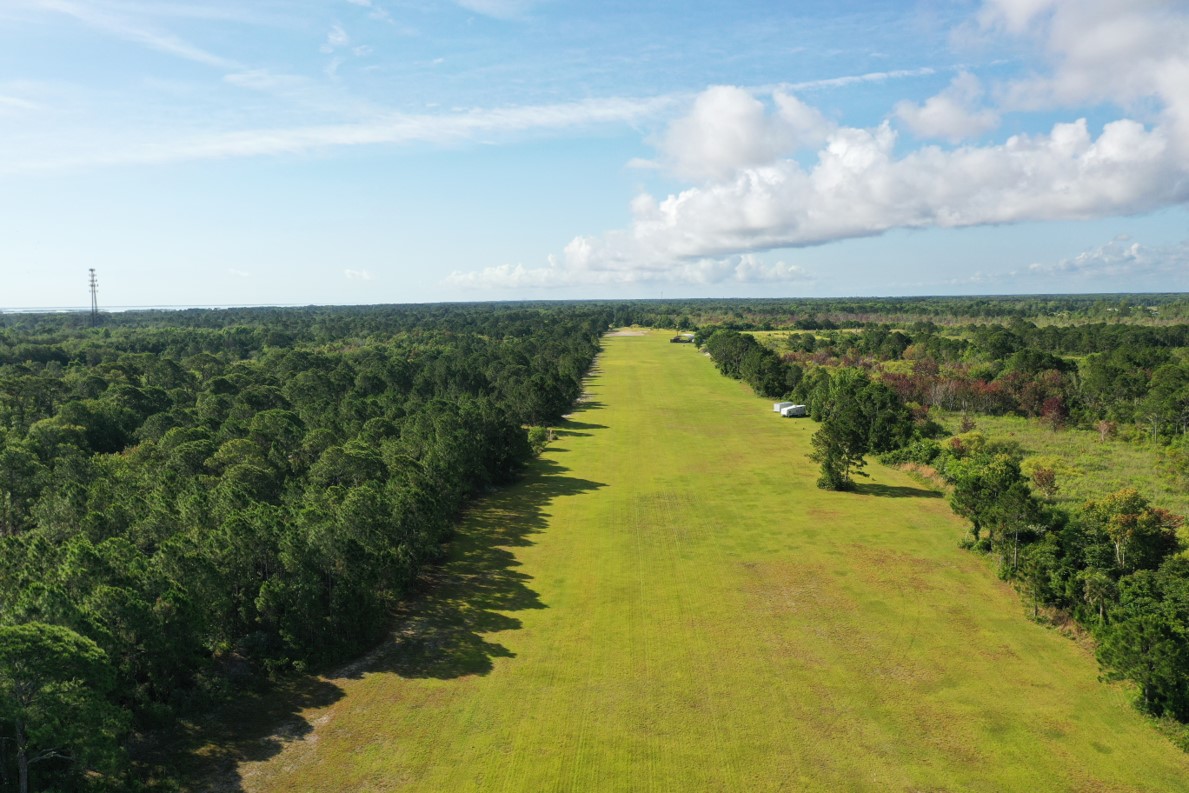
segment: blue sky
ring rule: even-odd
[[[1184,2],[1016,0],[899,3],[839,2],[571,2],[556,0],[3,0],[0,20],[0,308],[85,305],[87,267],[98,269],[102,305],[280,304],[699,296],[803,296],[1189,290],[1189,9]]]

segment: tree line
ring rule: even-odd
[[[819,487],[835,490],[852,489],[869,453],[880,453],[883,463],[929,465],[946,481],[952,510],[971,524],[965,547],[995,557],[1001,577],[1014,583],[1031,602],[1036,617],[1042,607],[1073,619],[1096,638],[1097,657],[1107,678],[1132,680],[1138,693],[1137,704],[1147,713],[1189,724],[1189,564],[1178,532],[1185,518],[1153,505],[1133,487],[1094,499],[1073,510],[1059,508],[1047,499],[1056,489],[1039,468],[1030,480],[1021,470],[1022,450],[1015,442],[992,442],[974,430],[938,442],[940,428],[900,396],[900,390],[871,377],[863,368],[818,366],[807,371],[744,333],[719,329],[697,335],[721,372],[749,383],[758,395],[805,400],[811,417],[822,424],[813,436],[811,458],[820,465]],[[1066,363],[1027,347],[1010,353],[1002,371],[1068,371]],[[1141,347],[1103,354],[1105,358],[1168,360]],[[888,344],[888,333],[864,333],[859,340],[875,350]],[[907,337],[890,343],[905,350],[913,342]]]
[[[859,368],[894,390],[913,411],[937,408],[965,413],[1014,414],[1041,419],[1055,429],[1074,425],[1162,447],[1166,468],[1189,488],[1189,297],[1179,294],[1049,296],[704,300],[639,301],[613,304],[615,323],[695,330],[701,343],[718,330],[735,332],[721,358],[724,371],[747,381],[767,397],[790,391],[798,378],[811,378],[816,369]],[[785,331],[756,344],[774,351],[785,367],[754,350],[746,339],[754,331]]]
[[[557,422],[574,402],[611,316],[602,306],[494,306],[276,309],[113,315],[100,328],[81,328],[71,315],[6,318],[0,342],[0,734],[0,784],[29,789],[131,789],[127,739],[230,696],[246,680],[308,669],[355,655],[384,636],[394,604],[407,594],[423,565],[439,557],[462,508],[473,496],[513,478],[534,452],[528,428]]]
[[[1015,443],[989,442],[979,432],[967,432],[940,443],[927,439],[882,456],[890,464],[909,462],[932,465],[950,486],[950,503],[955,513],[967,519],[971,527],[967,547],[996,557],[1001,578],[1014,582],[1032,603],[1035,614],[1042,606],[1073,618],[1096,638],[1098,659],[1108,677],[1135,682],[1143,711],[1189,723],[1189,564],[1178,532],[1185,518],[1153,505],[1133,487],[1090,500],[1072,511],[1052,504],[1043,497],[1043,482],[1030,481],[1020,470],[1021,451]]]
[[[1084,324],[1089,323],[1162,325],[1189,321],[1189,300],[1184,293],[1162,294],[1112,294],[989,296],[930,296],[843,298],[714,298],[620,301],[611,304],[616,324],[692,330],[710,325],[741,331],[802,330],[825,330],[841,328],[860,328],[872,323],[890,323],[901,327],[917,322],[934,322],[944,327],[1043,319],[1048,324]]]
[[[914,438],[932,436],[940,429],[928,419],[915,417],[896,392],[859,369],[814,367],[807,373],[796,363],[786,360],[749,334],[728,329],[706,328],[695,334],[695,339],[709,355],[722,374],[748,383],[758,395],[771,398],[786,398],[806,404],[809,416],[823,425],[813,436],[813,458],[821,467],[820,487],[835,490],[848,490],[854,487],[854,477],[863,476],[864,458],[868,453],[880,453],[901,447]]]

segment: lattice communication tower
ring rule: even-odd
[[[98,285],[96,272],[94,268],[89,268],[89,282],[91,301],[91,310],[90,321],[92,326],[97,326],[99,319],[99,315],[97,301],[97,291]]]

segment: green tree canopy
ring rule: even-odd
[[[44,763],[51,777],[80,779],[86,771],[110,772],[119,767],[119,738],[126,725],[122,713],[105,698],[114,680],[104,652],[93,642],[64,627],[40,623],[0,627],[0,721],[16,749],[20,793],[30,793],[33,770]]]

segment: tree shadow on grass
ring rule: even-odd
[[[604,407],[604,403],[591,399],[585,399],[575,404],[569,415],[575,415],[583,412],[600,409]]]
[[[367,674],[390,673],[403,677],[448,679],[491,672],[494,658],[514,657],[514,653],[486,635],[521,628],[522,621],[508,613],[548,607],[530,586],[531,577],[518,569],[521,565],[512,549],[533,545],[531,537],[547,526],[549,504],[555,499],[603,488],[604,484],[565,475],[568,469],[546,456],[532,462],[521,481],[473,504],[450,543],[445,561],[425,568],[415,589],[398,608],[393,634],[372,652],[323,678],[309,676],[285,681],[256,694],[250,694],[208,718],[183,727],[167,744],[148,749],[144,775],[181,781],[182,790],[242,792],[239,763],[273,758],[290,742],[302,739],[314,730],[302,711],[334,704],[345,692],[334,680],[359,678]]]
[[[588,437],[592,433],[589,431],[607,429],[605,425],[567,420],[553,429],[553,434],[557,437],[561,438],[568,437]]]
[[[264,761],[279,754],[287,743],[303,739],[313,728],[303,716],[304,710],[332,705],[344,695],[343,689],[331,682],[317,677],[305,676],[290,678],[239,693],[234,700],[201,717],[179,721],[165,734],[132,746],[133,765],[137,776],[148,781],[147,790],[173,791],[177,789],[195,791],[226,791],[236,793],[243,790],[238,768],[241,763]]]
[[[574,425],[581,426],[581,422],[575,420],[582,417],[582,414],[600,410],[606,406],[603,403],[592,398],[586,398],[579,401],[572,406],[570,412],[564,415],[561,421],[554,429],[565,429],[568,427],[574,428]],[[605,428],[600,425],[596,425],[595,428]]]
[[[590,438],[590,433],[583,432],[579,432],[580,429],[607,429],[597,424],[582,424],[574,421],[566,422],[566,428],[554,428],[553,432],[554,438]],[[569,449],[552,449],[556,452],[565,452]]]
[[[393,672],[403,677],[448,679],[473,674],[487,674],[493,667],[493,658],[514,657],[514,653],[485,635],[521,628],[521,620],[507,613],[548,607],[528,585],[532,578],[518,569],[521,565],[510,548],[532,545],[531,536],[545,528],[549,515],[544,508],[555,499],[601,488],[603,484],[564,475],[566,469],[551,458],[537,459],[520,484],[482,499],[467,515],[451,543],[446,561],[424,572],[415,593],[400,606],[393,640],[372,653],[367,663],[352,665],[342,676],[353,677],[376,672]]]
[[[864,495],[895,498],[939,498],[944,497],[942,493],[930,489],[888,485],[876,483],[857,483],[853,492]]]

